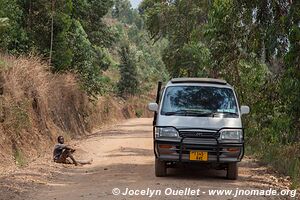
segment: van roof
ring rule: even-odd
[[[226,81],[221,79],[205,78],[174,78],[169,81],[173,84],[180,83],[207,83],[216,84],[227,85],[227,82]]]

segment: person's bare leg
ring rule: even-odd
[[[70,164],[75,164],[76,167],[79,164],[83,165],[87,164],[91,164],[93,160],[92,159],[88,160],[75,160],[75,158],[73,156],[71,151],[69,150],[64,150],[62,154],[59,159],[60,160],[55,161],[59,163]],[[70,158],[72,161],[72,163],[70,163],[70,161],[66,158]]]
[[[77,162],[70,151],[68,154],[68,156],[72,161],[75,166],[79,165],[78,164],[78,160]]]
[[[74,157],[73,156],[71,151],[66,149],[62,152],[62,154],[58,160],[56,162],[60,163],[69,164],[75,164],[76,167],[78,164]],[[70,161],[66,158],[70,158],[72,161],[72,163],[70,163]]]
[[[82,164],[80,165],[92,164],[93,160],[94,159],[89,159],[91,160],[77,160],[77,163]]]

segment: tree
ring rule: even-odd
[[[107,25],[102,20],[113,4],[113,0],[87,0],[66,0],[62,1],[52,0],[26,0],[22,1],[18,0],[0,0],[0,18],[9,18],[9,26],[1,32],[0,39],[0,48],[11,53],[20,54],[27,54],[33,51],[44,57],[45,60],[49,60],[52,67],[52,71],[56,73],[59,72],[71,71],[76,73],[84,89],[89,95],[94,97],[101,94],[105,91],[103,84],[107,83],[108,79],[102,76],[102,72],[110,65],[105,48],[110,47],[114,41],[114,36]]]
[[[300,1],[294,1],[291,5],[289,14],[286,18],[287,22],[287,30],[289,37],[289,41],[290,45],[289,50],[285,57],[285,61],[286,69],[285,73],[284,73],[281,85],[281,93],[283,101],[283,105],[287,114],[291,120],[291,126],[292,130],[288,137],[288,142],[293,143],[300,141],[300,130],[299,132],[300,126],[300,26],[299,28],[300,20]]]
[[[170,1],[166,0],[162,1],[154,0],[144,0],[141,4],[139,8],[140,11],[146,19],[146,27],[150,34],[151,38],[157,41],[162,38],[168,39],[169,43],[168,47],[164,51],[163,56],[163,60],[169,72],[172,77],[185,76],[197,76],[205,73],[199,72],[205,67],[202,61],[207,60],[206,53],[200,58],[201,54],[196,54],[195,47],[202,53],[204,49],[201,47],[201,41],[198,39],[202,37],[201,29],[207,20],[207,10],[209,5],[209,1],[203,1],[181,0]],[[183,61],[181,60],[189,57],[187,53],[191,53],[191,50],[194,54],[189,58],[193,57],[202,63],[197,63],[199,67],[191,67],[192,61],[187,64],[187,60]]]
[[[103,18],[108,12],[112,8],[114,1],[112,0],[91,0],[87,1],[79,0],[73,0],[73,6],[72,13],[74,18],[80,22],[82,26],[85,30],[91,43],[97,46],[104,47],[110,47],[115,41],[115,37],[113,33],[107,25],[103,22]]]
[[[119,53],[121,58],[121,62],[119,66],[121,78],[120,79],[117,86],[118,88],[119,95],[125,98],[129,96],[130,95],[134,95],[138,93],[139,91],[138,84],[139,86],[138,75],[135,61],[132,57],[128,43],[121,47],[121,49]]]
[[[139,90],[145,93],[151,90],[158,80],[168,80],[168,73],[162,60],[162,52],[167,45],[166,39],[158,41],[154,44],[153,44],[147,31],[144,26],[144,19],[139,14],[137,10],[132,8],[128,0],[116,0],[112,11],[112,15],[115,23],[113,27],[116,33],[117,37],[116,43],[114,49],[121,49],[124,45],[124,41],[128,41],[130,48],[130,52],[131,56],[135,61],[136,66],[139,79],[144,81],[139,83]]]
[[[0,18],[2,18],[2,24],[5,25],[5,29],[3,29],[0,35],[0,50],[11,53],[22,53],[26,52],[29,48],[29,44],[28,35],[25,29],[22,25],[24,16],[24,13],[20,7],[17,0],[0,0]],[[9,22],[9,26],[7,26],[8,24]]]

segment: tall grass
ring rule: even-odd
[[[46,152],[51,152],[52,146],[57,136],[63,134],[71,136],[85,134],[93,126],[86,119],[93,106],[89,101],[88,98],[78,85],[75,77],[71,74],[52,74],[49,66],[37,57],[22,57],[16,58],[12,56],[0,55],[0,72],[1,86],[4,90],[0,96],[1,101],[0,106],[1,115],[0,130],[0,150],[7,159],[12,154],[19,166],[24,164],[24,157],[33,158],[39,154]]]
[[[249,154],[254,155],[260,159],[263,163],[268,165],[272,167],[279,172],[284,175],[290,176],[292,183],[291,188],[300,188],[300,144],[283,145],[278,143],[270,144],[266,144],[261,138],[257,138],[255,143],[253,144],[254,138],[251,143],[247,145],[246,151],[248,155]]]
[[[116,97],[112,94],[100,97],[98,101],[94,102],[90,102],[88,97],[78,84],[75,76],[71,73],[55,74],[51,73],[50,67],[37,57],[16,57],[0,54],[0,88],[2,92],[0,94],[0,154],[5,162],[0,163],[0,168],[6,164],[11,165],[16,161],[22,165],[24,164],[23,159],[25,157],[29,158],[26,163],[40,154],[46,153],[51,154],[52,146],[58,135],[63,135],[69,138],[77,137],[86,134],[101,125],[114,122],[117,119],[121,119],[138,116],[140,117],[149,114],[145,111],[146,105],[145,97],[130,97],[126,102]],[[13,156],[16,160],[12,160]]]

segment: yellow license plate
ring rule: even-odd
[[[190,154],[190,160],[208,161],[206,160],[208,160],[208,152],[196,151],[191,151]]]

